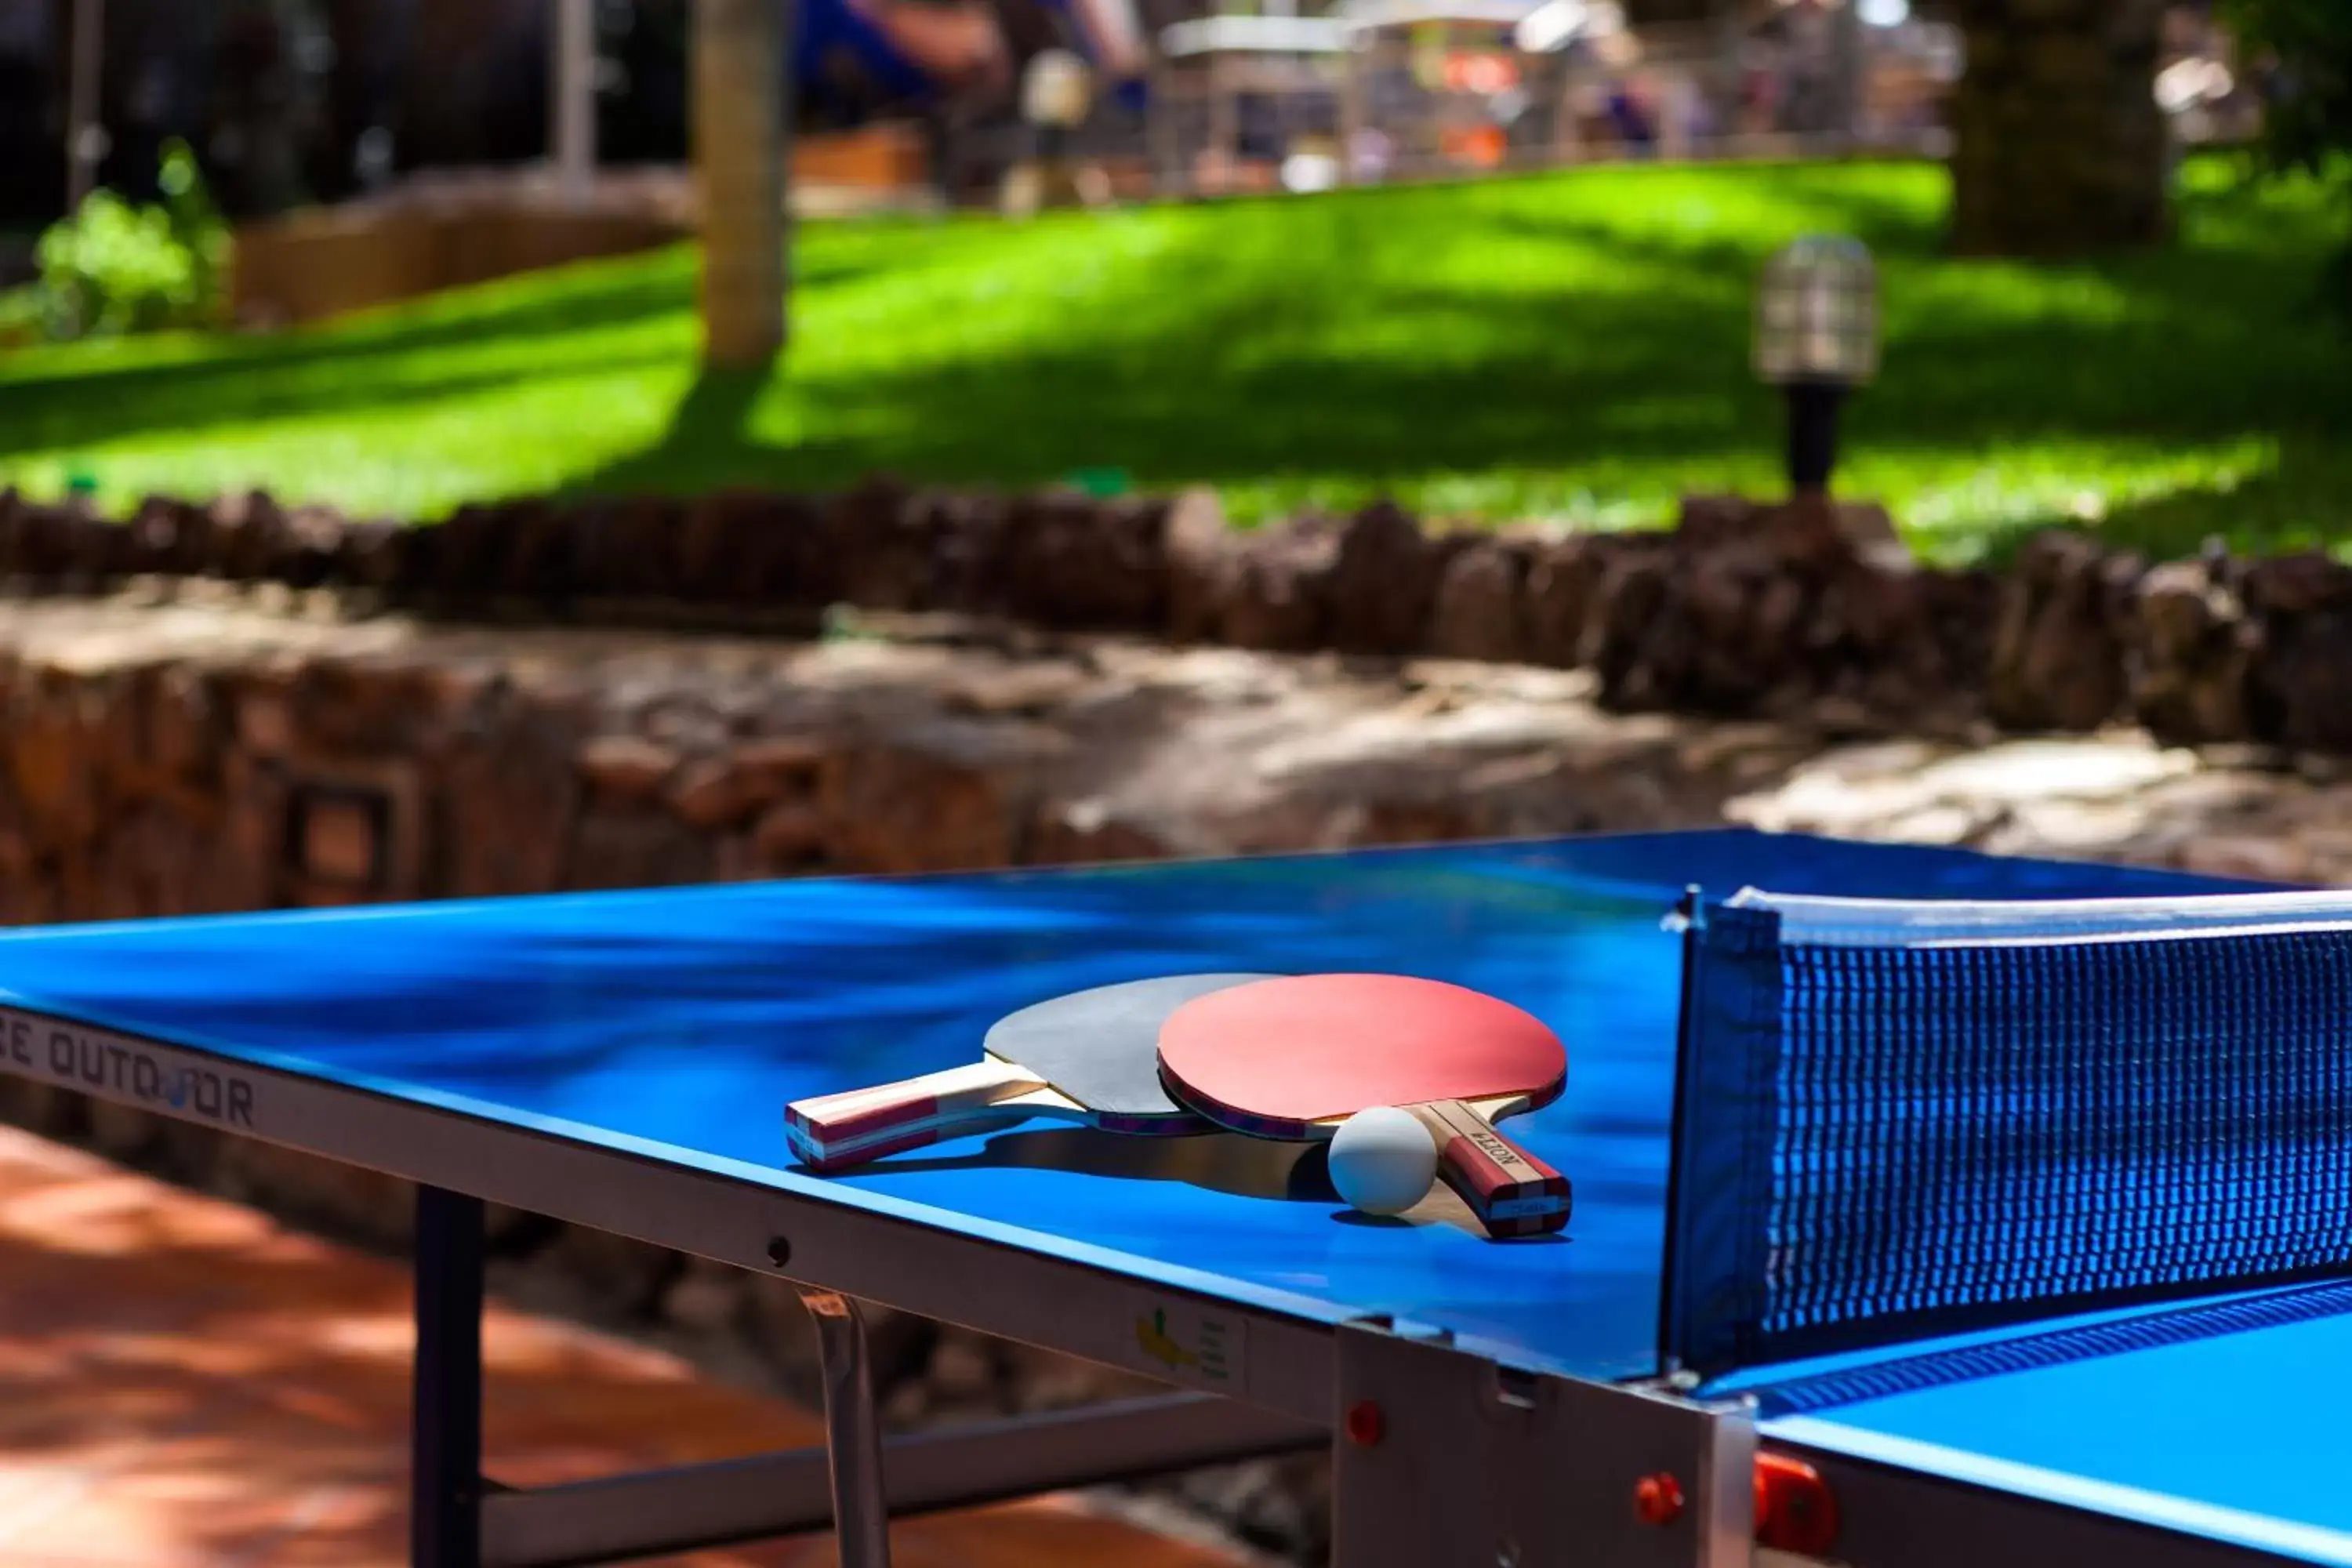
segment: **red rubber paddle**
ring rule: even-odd
[[[1495,1129],[1496,1120],[1539,1108],[1557,1099],[1566,1081],[1566,1050],[1558,1037],[1534,1016],[1490,995],[1443,982],[1386,974],[1319,974],[1263,980],[1194,998],[1172,1012],[1160,1030],[1160,1068],[1172,1097],[1210,1121],[1234,1131],[1293,1141],[1328,1139],[1350,1115],[1379,1105],[1408,1109],[1429,1127],[1439,1146],[1439,1175],[1465,1200],[1491,1236],[1524,1236],[1559,1231],[1569,1220],[1573,1200],[1568,1179]]]

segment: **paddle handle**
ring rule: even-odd
[[[1517,1237],[1554,1233],[1566,1226],[1572,1209],[1571,1185],[1566,1177],[1509,1140],[1475,1109],[1460,1101],[1438,1101],[1414,1109],[1438,1143],[1440,1178],[1465,1201],[1491,1237]]]
[[[1003,1102],[1040,1089],[1039,1079],[1009,1063],[994,1058],[893,1083],[793,1101],[786,1110],[786,1135],[795,1153],[813,1169],[824,1172],[957,1136],[973,1118],[983,1118]]]

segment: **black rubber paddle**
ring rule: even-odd
[[[1158,1068],[1161,1024],[1180,1006],[1212,993],[1271,978],[1255,973],[1165,976],[1096,988],[1034,1005],[1000,1020],[986,1035],[981,1061],[889,1084],[795,1101],[786,1109],[787,1135],[794,1151],[807,1165],[822,1172],[968,1134],[980,1123],[1047,1118],[1125,1134],[1171,1135],[1211,1131],[1204,1121],[1170,1098]]]

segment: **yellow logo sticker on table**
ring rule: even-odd
[[[1228,1390],[1246,1384],[1246,1321],[1190,1302],[1148,1299],[1139,1303],[1133,1324],[1136,1343],[1143,1357],[1178,1381]]]
[[[1147,1355],[1173,1370],[1181,1370],[1197,1366],[1199,1358],[1178,1342],[1168,1333],[1166,1314],[1163,1309],[1137,1322],[1137,1333],[1140,1347]]]

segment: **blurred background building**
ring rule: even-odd
[[[791,8],[794,183],[803,202],[985,202],[1035,134],[1020,121],[1018,83],[1024,64],[1049,48],[1076,51],[1101,79],[1074,144],[1118,197],[1291,189],[1601,159],[1942,150],[1949,94],[1962,69],[1962,31],[1937,0],[1248,0],[1211,10],[1216,0],[776,0]],[[167,138],[194,146],[223,210],[239,223],[409,192],[514,185],[543,174],[555,147],[562,72],[586,71],[602,207],[625,218],[611,246],[689,224],[688,75],[692,0],[583,0],[593,40],[581,52],[559,48],[563,0],[0,0],[0,282],[24,270],[32,235],[68,205],[74,38],[98,39],[88,178],[137,199],[150,194]],[[2204,3],[2176,6],[2158,95],[2184,141],[2242,134],[2252,94]]]

